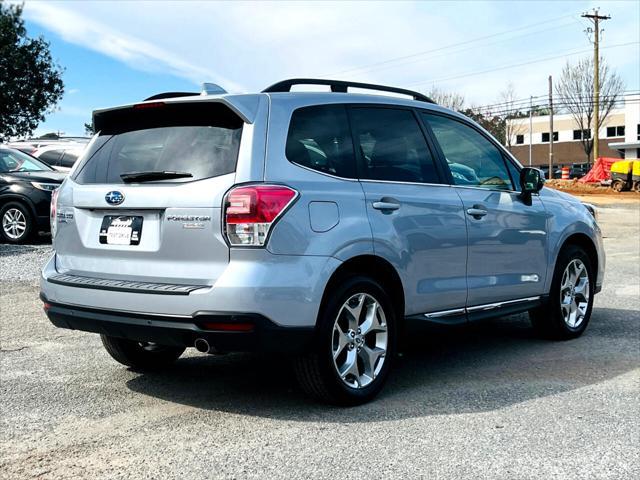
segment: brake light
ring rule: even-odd
[[[235,246],[264,246],[268,237],[269,232],[272,226],[286,209],[297,197],[297,191],[287,186],[273,185],[252,185],[236,187],[229,191],[225,200],[225,232],[230,245]]]
[[[57,230],[57,203],[58,199],[59,189],[53,190],[51,195],[50,210],[50,228],[52,239],[54,238]]]
[[[148,103],[135,104],[132,109],[143,109],[156,108],[165,106],[165,102],[152,102]]]

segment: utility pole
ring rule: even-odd
[[[532,163],[532,100],[533,96],[530,96],[530,100],[529,121],[529,167],[531,167]]]
[[[548,78],[549,88],[549,111],[550,109],[549,118],[549,124],[550,129],[549,138],[549,179],[553,179],[553,142],[554,138],[553,131],[553,101],[552,78],[551,74]]]
[[[599,130],[600,126],[599,115],[599,97],[600,93],[599,60],[599,35],[600,31],[599,24],[600,20],[607,20],[611,18],[609,15],[600,15],[598,9],[594,8],[593,13],[584,13],[581,18],[588,18],[593,24],[594,42],[594,115],[593,119],[594,124],[593,133],[593,158],[595,162],[599,155]],[[586,31],[590,34],[591,27]]]

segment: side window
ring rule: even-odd
[[[49,165],[53,166],[57,166],[62,152],[61,150],[50,150],[42,153],[39,157],[39,159]]]
[[[356,178],[355,160],[351,135],[345,105],[326,105],[301,108],[294,111],[290,123],[286,145],[286,156],[291,162],[322,172],[346,178]]]
[[[60,165],[63,167],[73,167],[74,163],[75,163],[79,156],[78,154],[73,152],[74,151],[65,151],[60,161]]]
[[[480,133],[471,127],[453,119],[438,115],[423,113],[423,117],[430,126],[443,152],[452,175],[454,184],[483,187],[493,189],[515,190],[502,154],[499,149]]]
[[[511,176],[512,181],[514,185],[514,190],[520,191],[520,172],[518,168],[511,161],[507,159],[505,159],[505,163],[507,164],[508,169]]]
[[[434,165],[434,161],[421,129],[412,111],[385,108],[353,107],[350,111],[357,144],[363,158],[364,170],[360,177],[364,179],[429,183],[439,183],[439,178]]]

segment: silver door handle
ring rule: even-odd
[[[397,203],[382,201],[377,201],[372,203],[372,205],[374,209],[383,210],[396,210],[400,208],[400,205]]]
[[[475,218],[479,218],[484,216],[488,214],[487,210],[486,210],[479,208],[473,207],[475,208],[471,208],[467,209],[467,214],[472,216]]]

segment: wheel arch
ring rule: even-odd
[[[381,257],[374,255],[367,254],[353,257],[343,262],[333,273],[326,284],[322,298],[322,305],[326,304],[327,296],[331,294],[336,285],[346,277],[359,274],[369,277],[377,281],[391,298],[399,320],[404,317],[405,307],[405,298],[403,285],[400,277],[398,273],[391,263]]]
[[[565,239],[557,253],[554,263],[554,271],[559,256],[561,252],[571,245],[580,247],[585,251],[590,260],[593,273],[597,275],[598,271],[598,263],[599,261],[597,249],[592,239],[587,234],[577,232],[570,235]]]
[[[27,197],[23,195],[13,193],[11,194],[5,194],[0,196],[0,209],[2,209],[7,203],[16,202],[20,203],[26,206],[31,214],[33,218],[37,218],[35,206],[31,200]]]

